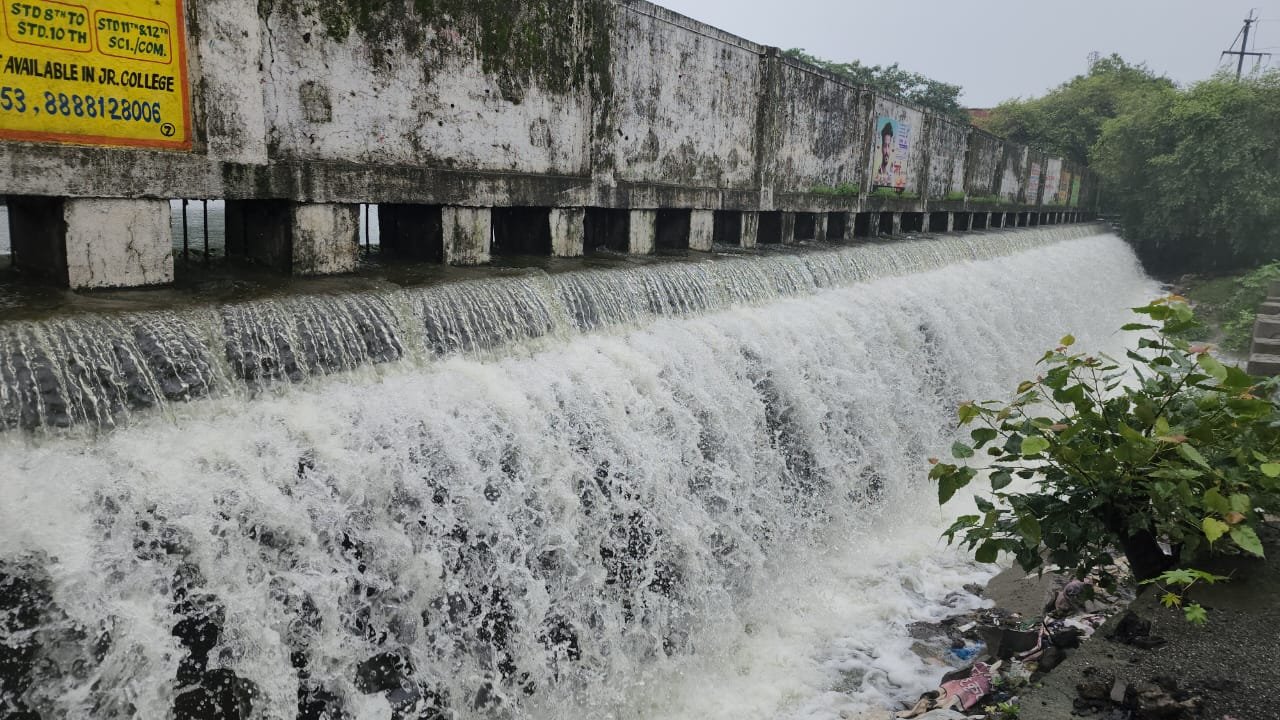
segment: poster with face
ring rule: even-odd
[[[889,188],[900,192],[906,189],[911,138],[911,128],[908,123],[888,117],[880,116],[876,122],[871,167],[873,191],[880,188]]]

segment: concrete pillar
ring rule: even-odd
[[[551,208],[550,213],[550,223],[552,242],[552,255],[558,257],[581,257],[584,253],[586,208]]]
[[[951,212],[947,212],[946,232],[952,232],[956,229],[955,226],[955,213]]]
[[[826,213],[817,213],[815,216],[815,232],[814,236],[816,241],[823,241],[828,239],[828,217]]]
[[[173,283],[174,267],[169,202],[164,200],[22,198],[14,197],[9,200],[10,228],[16,267],[74,289],[93,289],[153,286]]]
[[[796,235],[795,231],[796,223],[796,213],[784,212],[781,215],[781,244],[786,245],[796,244]]]
[[[753,248],[757,246],[758,240],[760,216],[758,212],[743,212],[741,215],[741,233],[740,244],[742,248]]]
[[[452,265],[474,265],[487,264],[491,259],[492,223],[492,212],[490,208],[476,208],[448,206],[442,208],[442,223],[444,254],[445,263]]]
[[[360,222],[360,208],[358,204],[340,204],[294,203],[292,207],[292,235],[291,262],[292,274],[300,276],[330,275],[355,272],[358,261]]]
[[[895,212],[896,213],[892,213],[892,235],[896,236],[902,234],[902,220],[903,214]]]
[[[630,210],[630,221],[628,250],[629,254],[653,254],[656,244],[657,218],[657,210],[653,209]]]
[[[688,245],[689,249],[708,252],[712,250],[714,242],[714,211],[708,210],[691,210]]]

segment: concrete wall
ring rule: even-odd
[[[1002,174],[1002,166],[1004,151],[1004,140],[984,131],[973,129],[969,137],[969,158],[965,181],[965,192],[970,197],[988,198],[997,194],[999,181]]]
[[[705,188],[751,188],[755,186],[757,128],[762,69],[760,58],[764,48],[648,3],[624,3],[616,6],[612,46],[612,96],[603,104],[604,116],[597,141],[598,157],[595,176],[607,184],[613,179],[635,183],[677,184]]]
[[[928,139],[928,200],[944,201],[957,193],[963,195],[966,170],[966,160],[970,128],[947,119],[935,116],[930,118],[930,125]]]
[[[999,183],[999,190],[998,194],[1002,202],[1009,204],[1021,204],[1026,202],[1026,184],[1027,178],[1029,149],[1016,143],[1003,141],[1003,168]]]
[[[872,95],[812,66],[787,58],[778,58],[772,64],[770,92],[775,101],[768,104],[762,135],[764,154],[762,176],[769,184],[769,189],[781,193],[805,193],[817,188],[861,187],[866,170],[865,151],[868,129],[866,104],[872,99]]]
[[[1043,202],[1069,203],[1074,178],[1081,178],[1079,198],[1089,197],[1091,176],[1080,169],[872,92],[764,47],[640,0],[532,0],[514,5],[463,0],[391,0],[381,3],[348,3],[337,0],[204,0],[186,5],[194,147],[188,153],[0,141],[0,195],[98,199],[218,198],[346,205],[365,202],[474,208],[511,206],[819,212],[964,210],[962,196],[998,198],[1011,210],[1039,204],[1038,192],[1027,193],[1033,162],[1040,166],[1038,189],[1059,177]],[[890,117],[895,125],[900,182],[877,192],[875,172],[882,154],[877,120]],[[310,217],[346,235],[347,208]],[[318,271],[352,266],[344,256],[318,260]],[[277,218],[272,226],[300,234],[299,224]],[[458,254],[470,263],[484,254],[476,247]],[[276,248],[286,258],[299,249]],[[323,247],[310,235],[300,241]]]

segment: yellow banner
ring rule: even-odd
[[[4,20],[0,40],[0,138],[28,141],[190,150],[191,141],[184,10],[182,0],[2,0]]]

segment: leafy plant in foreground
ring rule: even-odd
[[[1112,564],[1114,548],[1120,548],[1139,581],[1157,577],[1177,561],[1188,562],[1202,551],[1227,545],[1259,557],[1264,550],[1254,527],[1266,513],[1280,511],[1280,412],[1273,400],[1277,381],[1258,379],[1214,359],[1205,346],[1193,346],[1176,336],[1196,324],[1191,310],[1182,298],[1171,296],[1134,310],[1150,321],[1126,325],[1123,330],[1143,332],[1126,368],[1108,356],[1073,353],[1074,338],[1068,336],[1041,358],[1042,375],[1020,384],[1012,402],[969,402],[959,406],[959,424],[972,427],[969,441],[954,443],[952,455],[963,462],[983,451],[992,458],[988,472],[991,494],[974,498],[980,514],[960,517],[945,533],[953,543],[959,538],[984,562],[994,562],[1002,551],[1013,554],[1025,571],[1037,570],[1047,560],[1079,577]],[[979,467],[935,461],[929,476],[938,482],[939,503],[945,503],[980,474]]]
[[[1162,591],[1161,604],[1168,608],[1179,608],[1183,610],[1186,621],[1202,626],[1207,619],[1207,610],[1197,603],[1188,601],[1191,588],[1198,583],[1211,584],[1230,579],[1225,576],[1216,575],[1200,570],[1187,568],[1167,571],[1155,578],[1143,581],[1143,584],[1154,584]]]

